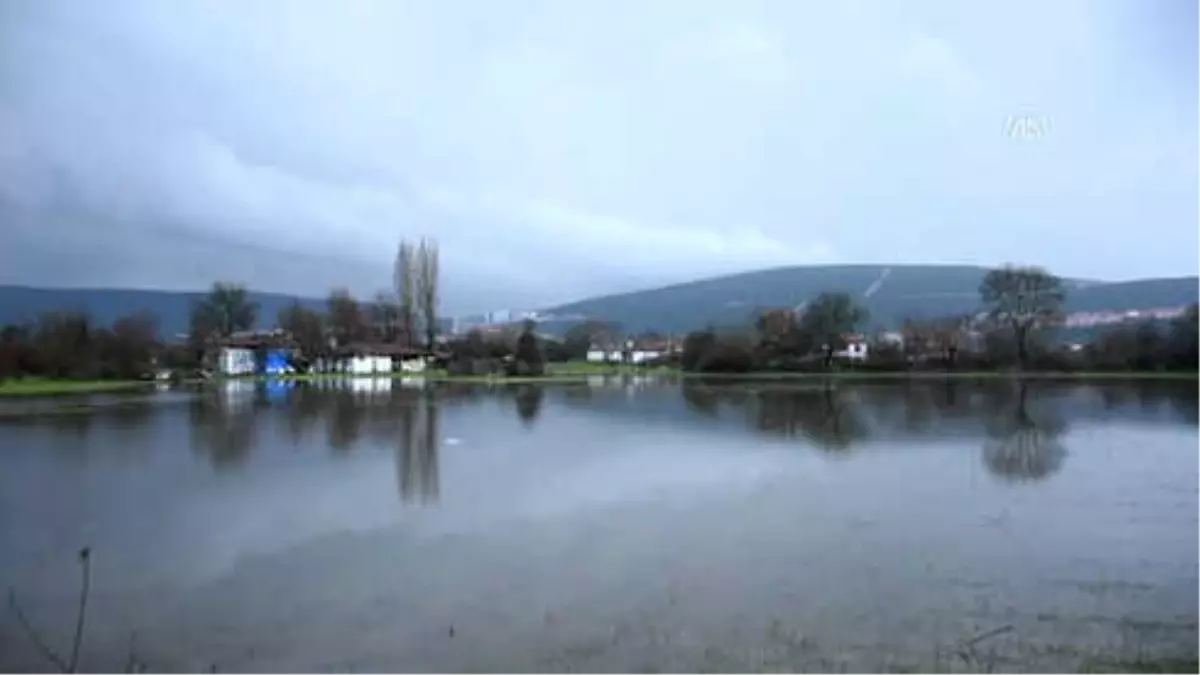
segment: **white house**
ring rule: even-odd
[[[218,372],[223,375],[230,376],[255,374],[256,364],[255,351],[247,348],[226,346],[220,348],[218,354]]]
[[[650,362],[662,357],[668,352],[670,345],[667,341],[641,341],[627,340],[623,347],[616,345],[592,346],[587,353],[587,361],[595,363],[622,363],[641,364]]]
[[[427,365],[427,360],[422,357],[402,359],[399,362],[399,370],[406,373],[416,373],[425,372]]]
[[[848,345],[843,349],[834,353],[835,357],[842,358],[854,361],[865,361],[868,356],[868,345],[861,335],[855,335],[851,336],[845,336]]]
[[[364,355],[353,355],[346,358],[344,367],[347,374],[356,375],[370,375],[393,372],[391,356],[383,356],[366,354]]]
[[[662,354],[660,351],[652,349],[635,349],[630,354],[630,361],[635,364],[642,364],[659,358]]]

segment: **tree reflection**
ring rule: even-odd
[[[399,442],[397,449],[397,469],[399,490],[402,502],[407,503],[418,502],[424,504],[438,501],[440,491],[439,461],[440,427],[440,407],[433,392],[426,390],[410,404],[402,406],[398,411],[400,419]]]
[[[357,399],[353,391],[347,390],[339,390],[332,393],[332,402],[331,417],[329,427],[329,442],[331,449],[338,453],[347,453],[354,445],[359,437],[361,424],[365,413],[365,405]]]
[[[701,382],[693,380],[684,380],[681,389],[685,404],[690,410],[707,417],[716,417],[720,397],[716,390]]]
[[[244,461],[255,444],[257,428],[256,417],[260,403],[257,392],[251,390],[221,390],[209,395],[200,395],[192,401],[189,410],[189,420],[190,438],[193,449],[207,455],[214,468],[225,468],[238,465]]]
[[[1037,399],[1030,397],[1028,383],[1023,381],[1018,385],[1015,400],[1011,395],[1011,390],[999,392],[996,409],[1001,412],[988,424],[988,436],[983,449],[983,461],[991,473],[1007,480],[1018,481],[1044,479],[1060,469],[1068,451],[1057,440],[1066,428],[1065,422],[1045,405],[1037,406]]]
[[[523,385],[517,387],[514,396],[517,412],[523,424],[530,427],[535,422],[540,412],[544,394],[544,388],[536,385]]]
[[[1181,421],[1187,424],[1196,425],[1198,421],[1198,413],[1200,413],[1200,391],[1194,383],[1182,384],[1177,388],[1173,388],[1170,400],[1172,408]]]
[[[801,436],[825,450],[836,451],[846,451],[854,442],[864,439],[868,434],[868,427],[858,408],[852,392],[846,392],[830,386],[819,389],[765,390],[759,393],[755,424],[761,430],[790,437]]]
[[[310,386],[302,385],[294,388],[289,392],[288,405],[285,406],[287,432],[293,443],[297,443],[310,433],[322,413],[322,403],[325,398],[323,393]]]

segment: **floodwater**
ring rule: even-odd
[[[1197,384],[1177,383],[926,382],[813,384],[596,379],[552,386],[425,385],[382,380],[271,387],[242,383],[196,391],[5,403],[0,409],[0,579],[41,641],[65,660],[70,652],[81,580],[77,550],[89,545],[91,578],[80,670],[229,671],[636,671],[887,670],[1054,671],[1172,658],[1194,663],[1197,655]],[[0,670],[51,670],[9,605],[0,610]]]

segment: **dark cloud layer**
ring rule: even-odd
[[[492,3],[115,1],[100,3],[25,0],[0,4],[0,283],[195,288],[222,277],[265,289],[318,295],[336,284],[367,294],[390,283],[390,259],[400,236],[433,235],[443,246],[447,306],[453,311],[534,305],[746,268],[824,262],[1040,262],[1071,275],[1106,278],[1197,273],[1196,11],[1159,2],[964,3],[943,2],[743,3],[681,0],[676,3]],[[1009,134],[1014,116],[1036,120],[1047,132],[1036,141]]]

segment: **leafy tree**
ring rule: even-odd
[[[255,325],[259,306],[250,300],[247,291],[243,286],[229,283],[217,282],[213,286],[206,298],[198,302],[193,309],[192,320],[193,328],[202,330],[206,336],[213,333],[217,337],[225,338],[237,331],[250,329]]]
[[[367,327],[359,304],[346,288],[332,290],[327,300],[328,310],[328,319],[331,331],[340,346],[366,337]]]
[[[827,364],[831,359],[834,351],[845,347],[844,334],[852,332],[869,317],[867,310],[857,305],[847,293],[823,293],[806,306],[799,320],[799,331],[812,339],[814,344],[821,345],[824,350]]]
[[[1061,307],[1065,299],[1065,292],[1061,279],[1039,267],[1022,267],[1007,265],[991,271],[984,277],[979,290],[982,301],[989,309],[990,319],[1008,329],[1014,342],[1019,365],[1025,369],[1030,359],[1030,345],[1034,333],[1061,315]]]
[[[715,345],[716,339],[714,332],[710,330],[692,332],[685,336],[682,347],[681,366],[685,371],[699,371],[702,364]]]
[[[304,356],[308,358],[315,358],[325,355],[328,350],[326,335],[325,319],[320,313],[304,306],[297,301],[280,311],[277,317],[277,324],[280,328],[289,333]]]
[[[523,324],[523,330],[517,341],[514,359],[516,374],[523,375],[541,375],[544,371],[544,360],[534,330],[536,324],[531,320],[526,320]]]
[[[572,358],[585,358],[591,346],[615,340],[617,336],[619,328],[617,324],[596,319],[588,319],[569,328],[564,335],[564,348]]]
[[[1196,369],[1198,364],[1198,353],[1200,349],[1198,342],[1198,328],[1200,324],[1198,317],[1198,305],[1193,303],[1178,317],[1171,321],[1167,341],[1170,363],[1172,367]]]
[[[754,364],[754,350],[752,340],[749,336],[737,333],[728,332],[718,333],[711,329],[692,333],[685,337],[681,359],[681,366],[686,370],[698,372],[748,372]]]

